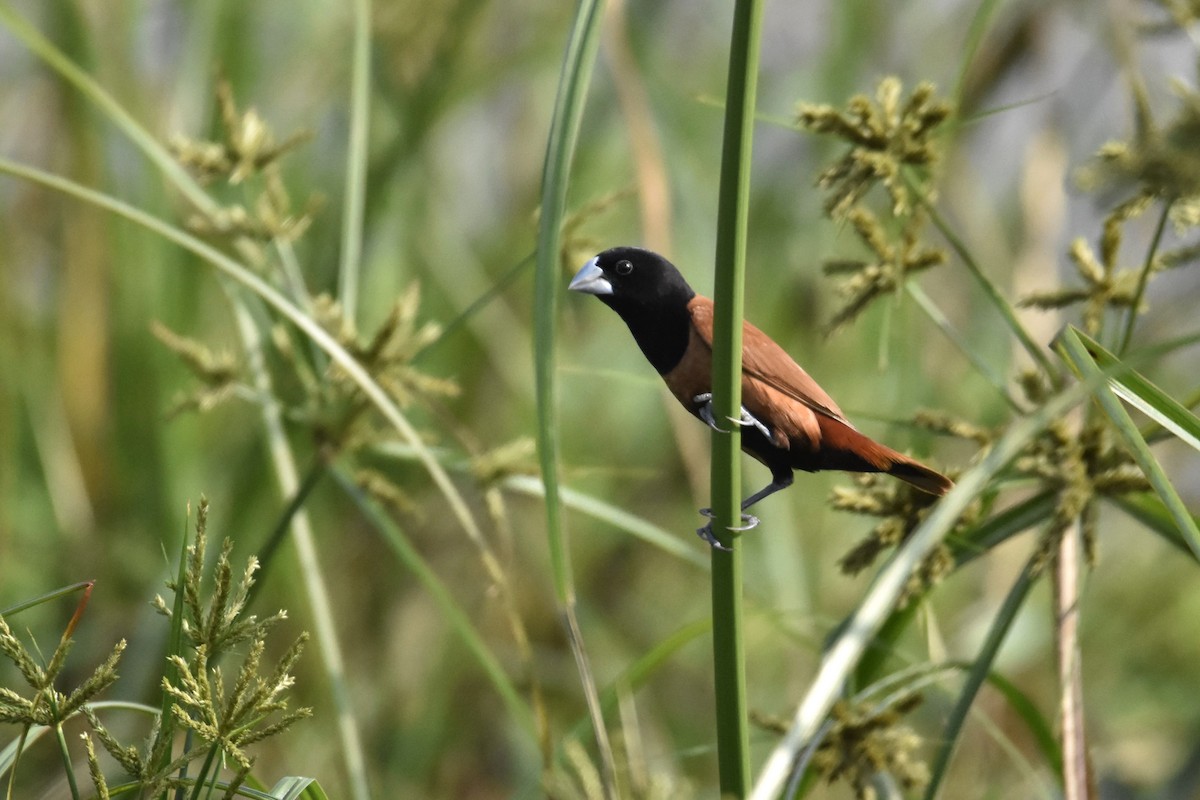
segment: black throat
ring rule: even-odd
[[[643,354],[660,375],[668,373],[682,360],[690,339],[691,319],[687,305],[692,295],[685,297],[677,297],[650,304],[638,303],[612,296],[600,297],[604,302],[614,309],[627,325]]]

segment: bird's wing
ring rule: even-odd
[[[763,384],[810,409],[811,411],[853,428],[837,404],[802,367],[797,364],[783,349],[757,327],[745,321],[743,328],[742,374]],[[692,322],[702,339],[711,347],[713,335],[713,305],[711,300],[698,295],[689,304]]]

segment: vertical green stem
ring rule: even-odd
[[[741,401],[741,365],[744,265],[747,234],[749,184],[762,11],[761,0],[738,0],[735,7],[730,53],[717,227],[713,359],[713,402],[717,419],[738,418]],[[721,794],[744,797],[749,787],[749,748],[746,710],[745,659],[742,631],[742,553],[739,538],[726,532],[740,521],[740,430],[733,424],[731,433],[713,433],[711,486],[715,530],[732,551],[713,550],[712,581],[714,672],[716,699],[718,758]]]

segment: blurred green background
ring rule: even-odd
[[[1071,178],[1104,141],[1131,135],[1130,80],[1144,81],[1154,109],[1172,108],[1170,78],[1193,72],[1195,45],[1179,32],[1134,34],[1165,14],[1152,4],[830,1],[767,6],[747,276],[747,316],[792,352],[867,432],[944,467],[964,466],[973,450],[895,423],[932,407],[990,426],[1006,419],[1006,406],[909,299],[877,304],[852,328],[821,336],[838,300],[819,262],[860,253],[852,232],[825,219],[814,180],[839,146],[791,127],[797,100],[838,104],[894,73],[909,87],[927,79],[962,104],[940,172],[940,205],[990,276],[1012,296],[1057,285],[1072,238],[1096,239],[1111,198],[1081,193]],[[207,264],[150,233],[58,193],[0,175],[0,608],[78,579],[98,581],[71,659],[82,675],[122,636],[131,642],[112,696],[153,702],[166,627],[147,604],[170,573],[190,502],[210,498],[210,535],[233,537],[242,558],[260,549],[284,508],[256,405],[244,393],[206,413],[167,414],[196,379],[149,331],[153,322],[237,356],[241,348],[230,307]],[[371,17],[370,116],[359,331],[369,336],[404,290],[420,285],[419,321],[453,321],[495,285],[502,290],[422,356],[421,370],[459,385],[458,395],[405,410],[449,463],[518,441],[501,477],[532,471],[533,398],[530,264],[549,117],[572,9],[567,4],[477,0],[376,1]],[[336,292],[349,130],[352,5],[308,2],[79,2],[32,0],[7,4],[84,69],[161,142],[219,135],[218,78],[282,139],[299,130],[312,135],[279,163],[294,209],[317,197],[320,208],[294,250],[311,293]],[[378,797],[500,797],[539,795],[537,743],[513,720],[428,593],[339,490],[326,480],[309,502],[371,786]],[[710,288],[729,10],[723,3],[612,2],[573,170],[564,274],[601,248],[628,242],[665,251],[702,292]],[[1112,797],[1197,797],[1200,581],[1193,567],[1115,512],[1102,517],[1099,562],[1084,584],[1084,685],[1095,772]],[[655,667],[614,724],[651,773],[677,796],[714,793],[712,709],[705,570],[581,513],[568,516],[581,626],[601,687],[681,629],[691,635]],[[707,504],[707,431],[676,409],[617,318],[589,297],[564,297],[559,351],[564,484],[667,529],[704,561],[695,508]],[[786,718],[814,672],[820,641],[868,584],[835,568],[870,522],[827,510],[827,494],[844,476],[805,476],[759,509],[765,524],[746,540],[750,707]],[[0,155],[72,178],[179,225],[192,211],[111,122],[0,26]],[[454,476],[481,519],[512,585],[556,744],[574,733],[585,712],[578,677],[555,610],[540,500],[461,470]],[[386,466],[411,503],[396,519],[523,690],[519,655],[487,570],[419,466]],[[1023,536],[953,577],[927,603],[900,659],[970,658],[1030,545]],[[946,797],[1053,796],[1053,782],[1008,706],[986,690],[957,753]],[[328,685],[314,644],[300,664],[296,697],[317,715],[261,748],[257,773],[315,775],[332,796],[349,796]],[[1006,375],[1021,362],[968,276],[952,261],[922,283],[968,340]],[[1028,606],[999,661],[1003,673],[1049,710],[1057,693],[1049,602]],[[1155,284],[1141,334],[1149,341],[1189,330],[1198,304],[1195,279],[1180,273]],[[289,608],[288,638],[311,625],[311,609],[288,544],[267,574],[258,612]],[[1171,393],[1195,389],[1195,354],[1187,351],[1150,372]],[[50,649],[73,607],[66,602],[19,619]],[[1181,448],[1161,454],[1192,508],[1200,491],[1194,459]],[[318,424],[294,414],[287,427],[302,466],[319,450]],[[933,686],[915,720],[935,731],[952,695]],[[1064,320],[1029,311],[1028,323],[1046,343]],[[1150,219],[1126,231],[1131,261],[1153,233]],[[239,187],[212,185],[222,203],[249,202]],[[487,490],[498,487],[505,508],[496,525]],[[766,472],[748,462],[744,485],[758,488]],[[759,757],[775,737],[754,733]],[[973,29],[983,34],[966,64]]]

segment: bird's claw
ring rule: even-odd
[[[699,418],[715,431],[724,433],[729,432],[717,426],[712,411],[712,395],[710,391],[696,395],[693,399],[694,402],[700,405],[697,411]]]
[[[736,418],[729,417],[730,421],[742,427],[753,427],[760,431],[767,439],[773,443],[773,437],[771,431],[759,420],[742,406],[740,418]]]
[[[729,547],[721,543],[714,533],[711,521],[697,530],[697,535],[703,540],[709,543],[714,548],[726,551],[731,551]],[[749,514],[741,513],[741,519],[744,524],[740,526],[730,526],[725,529],[731,532],[744,532],[755,528],[760,524],[760,520],[755,516]],[[700,508],[699,513],[710,520],[716,517],[711,508]]]
[[[716,431],[726,433],[731,432],[720,427],[716,423],[713,413],[712,392],[707,392],[696,395],[692,401],[700,405],[697,411],[698,417]],[[727,417],[729,421],[742,427],[753,427],[760,431],[768,440],[773,442],[773,436],[769,429],[743,406],[741,406],[739,418]]]

